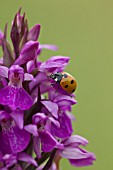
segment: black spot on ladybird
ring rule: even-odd
[[[69,85],[65,85],[65,88],[69,87],[67,86]]]
[[[71,80],[71,84],[75,83],[74,82],[74,80]]]
[[[74,88],[72,91],[72,94],[75,90]]]

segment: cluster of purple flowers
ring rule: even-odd
[[[3,56],[0,60],[0,170],[49,170],[59,170],[59,162],[61,158],[67,158],[72,166],[84,166],[91,165],[95,159],[94,154],[83,149],[79,145],[86,146],[89,142],[84,138],[77,135],[73,135],[72,122],[74,117],[71,113],[73,105],[77,103],[73,96],[71,96],[62,90],[56,92],[55,86],[51,86],[51,82],[49,77],[51,73],[63,71],[68,63],[70,57],[60,56],[53,56],[43,63],[39,59],[40,54],[43,49],[57,50],[57,46],[46,44],[42,45],[37,41],[39,36],[41,26],[38,24],[29,30],[28,27],[28,23],[24,15],[20,15],[21,9],[16,14],[12,23],[12,27],[10,33],[13,49],[7,40],[7,23],[5,27],[4,32],[0,31],[0,45],[3,50]]]

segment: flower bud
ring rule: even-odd
[[[33,27],[31,29],[28,34],[27,39],[28,41],[33,40],[31,41],[36,41],[38,39],[40,32],[40,28],[42,27],[38,24]]]

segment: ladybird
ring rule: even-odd
[[[61,73],[59,72],[55,73],[52,73],[50,76],[50,78],[54,79],[56,82],[57,83],[67,92],[71,94],[72,93],[74,92],[77,86],[77,85],[76,81],[74,77],[68,73],[64,72]]]

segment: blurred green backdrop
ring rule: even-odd
[[[87,149],[94,152],[96,154],[97,160],[93,166],[82,168],[80,169],[89,170],[111,170],[113,166],[113,136],[112,132],[113,128],[113,61],[113,0],[44,0],[17,0],[19,1],[14,0],[8,1],[4,0],[0,0],[0,27],[2,31],[7,20],[9,28],[10,29],[12,19],[21,5],[22,7],[22,12],[26,11],[26,15],[29,21],[29,27],[32,27],[34,24],[39,23],[42,25],[40,37],[40,43],[50,43],[59,45],[59,50],[56,52],[43,51],[42,60],[44,60],[48,57],[52,55],[63,55],[71,57],[70,63],[66,71],[72,74],[76,77],[78,84],[78,88],[76,92],[76,95],[78,103],[73,109],[73,112],[76,117],[76,121],[73,125],[76,133],[85,137],[90,141],[89,145]],[[71,167],[67,160],[61,160],[62,170],[73,170],[77,168]],[[0,54],[2,57],[2,54],[0,50]]]

